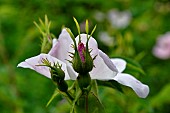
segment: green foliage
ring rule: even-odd
[[[100,86],[106,86],[117,90],[121,92],[123,92],[123,91],[120,84],[116,81],[115,80],[103,81],[97,80],[97,84]]]
[[[56,88],[50,80],[30,70],[16,68],[16,65],[21,61],[29,57],[34,56],[40,53],[41,49],[40,50],[41,43],[39,39],[41,36],[38,30],[33,23],[34,21],[39,22],[38,18],[44,19],[45,13],[51,21],[51,31],[56,37],[61,31],[61,26],[68,25],[65,27],[73,28],[72,32],[75,34],[77,30],[72,21],[73,15],[80,23],[80,30],[82,25],[83,26],[87,17],[89,21],[89,29],[86,29],[86,32],[91,30],[95,23],[98,25],[93,35],[93,36],[99,43],[99,48],[111,56],[123,56],[129,59],[125,59],[128,63],[128,67],[125,71],[132,74],[143,82],[149,85],[150,89],[150,94],[148,98],[144,100],[138,98],[132,91],[125,88],[123,94],[110,88],[103,89],[101,86],[98,91],[97,91],[105,108],[107,113],[170,113],[169,86],[170,60],[162,60],[155,58],[152,54],[152,48],[155,43],[158,36],[170,30],[169,19],[170,17],[169,0],[151,0],[147,1],[125,0],[108,0],[107,2],[103,0],[49,0],[45,1],[41,0],[31,0],[27,1],[19,0],[1,0],[0,3],[0,75],[0,112],[3,113],[69,113],[70,109],[70,104],[60,95],[54,95],[54,99],[48,107],[44,107],[48,101]],[[107,18],[107,14],[110,9],[117,9],[121,11],[128,10],[132,13],[132,18],[128,26],[123,29],[119,29],[112,27]],[[114,45],[110,46],[101,41],[98,35],[100,31],[106,31],[114,40]],[[99,21],[94,18],[95,14],[98,11],[105,13],[103,21]],[[89,103],[93,108],[93,101],[99,101],[92,92],[90,95],[91,100]],[[109,86],[112,87],[115,85],[109,82]],[[97,105],[102,108],[100,103]],[[137,76],[144,74],[146,76]],[[138,61],[140,65],[136,64]],[[141,66],[143,70],[140,69]],[[117,86],[116,88],[120,90]]]

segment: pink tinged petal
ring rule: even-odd
[[[118,58],[112,58],[111,60],[116,67],[118,71],[119,73],[120,71],[120,73],[124,71],[126,67],[126,63],[127,64],[125,60]]]
[[[101,58],[102,58],[104,62],[108,67],[110,69],[113,71],[118,72],[117,68],[111,60],[105,53],[100,50],[99,49],[99,54]]]
[[[142,83],[132,76],[128,74],[122,73],[118,73],[117,76],[114,77],[114,81],[115,80],[121,84],[132,88],[138,96],[142,98],[146,98],[149,93],[149,87],[147,85],[143,84]]]
[[[71,79],[67,71],[67,68],[65,63],[59,60],[54,57],[50,56],[52,55],[44,54],[40,54],[40,55],[26,59],[23,63],[22,61],[20,64],[19,63],[17,67],[29,68],[36,71],[37,72],[49,78],[51,78],[51,76],[50,69],[48,67],[44,66],[36,66],[38,65],[42,65],[42,59],[48,59],[49,63],[50,61],[53,66],[54,63],[58,63],[57,62],[61,65],[62,65],[62,69],[65,73],[65,80],[67,80]]]
[[[63,29],[60,35],[59,36],[58,42],[56,43],[54,47],[52,47],[52,48],[48,54],[49,54],[54,57],[55,57],[60,60],[66,63],[66,60],[69,55],[68,51],[69,52],[70,45],[71,47],[72,40],[69,34],[66,30],[67,29]]]
[[[108,80],[112,79],[116,76],[117,72],[116,71],[112,71],[105,63],[103,59],[98,55],[94,61],[94,66],[96,67],[93,67],[92,71],[90,73],[91,78],[93,79],[104,80]]]
[[[54,42],[52,45],[52,47],[48,54],[52,56],[57,58],[57,56],[59,53],[58,54],[58,49],[60,45],[61,44],[57,41],[58,42]]]
[[[161,59],[166,59],[170,58],[170,48],[162,48],[158,46],[156,46],[155,48],[154,46],[153,53],[156,57],[157,57]]]

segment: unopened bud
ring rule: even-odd
[[[93,60],[91,56],[89,51],[85,48],[83,43],[79,43],[77,51],[76,50],[74,55],[73,62],[73,67],[75,71],[81,74],[87,73],[91,71],[93,67]]]
[[[57,67],[55,65],[52,69],[51,67],[51,77],[53,82],[57,85],[59,90],[63,92],[66,92],[68,88],[68,86],[65,80],[64,81],[65,75],[65,74],[63,70],[62,71],[61,67]]]

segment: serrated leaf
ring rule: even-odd
[[[106,86],[117,90],[123,93],[123,91],[121,87],[121,83],[120,85],[117,81],[114,80],[104,81],[97,80],[97,84],[100,86]]]

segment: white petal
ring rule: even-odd
[[[111,60],[118,70],[119,73],[120,71],[120,73],[124,71],[126,67],[126,63],[127,64],[125,60],[118,58],[112,58]]]
[[[44,66],[36,66],[38,65],[42,65],[42,59],[48,59],[49,63],[50,61],[53,66],[54,63],[58,63],[57,62],[61,65],[62,65],[62,69],[65,73],[65,80],[67,80],[71,79],[68,73],[67,68],[65,63],[59,60],[54,57],[53,57],[48,54],[40,54],[40,55],[33,57],[30,58],[25,60],[26,61],[20,63],[20,65],[19,63],[17,67],[29,68],[36,71],[37,72],[49,78],[51,78],[51,75],[48,67]]]
[[[78,73],[76,73],[71,65],[67,65],[67,70],[71,79],[74,80],[76,80],[78,75]]]
[[[67,29],[63,29],[60,35],[59,36],[58,42],[53,46],[55,47],[52,47],[52,48],[48,54],[49,54],[54,57],[55,57],[60,60],[66,63],[67,61],[66,60],[69,55],[68,51],[69,53],[69,48],[71,48],[70,45],[71,47],[72,40],[70,36],[66,30]]]
[[[91,78],[93,79],[104,80],[108,80],[112,79],[116,76],[117,72],[116,71],[112,71],[105,63],[103,59],[98,55],[94,61],[94,66],[95,66],[90,73]]]
[[[57,43],[58,42],[56,38],[54,38],[52,42],[52,47],[54,47]]]
[[[123,84],[124,85],[132,88],[138,96],[142,98],[146,98],[149,93],[149,87],[147,85],[143,84],[138,80],[132,76],[128,74],[122,73],[118,73],[117,76],[114,77],[114,81],[115,80],[121,84]]]
[[[29,68],[33,70],[34,70],[34,68],[26,62],[25,61],[20,63],[16,66],[18,67]]]
[[[108,67],[113,71],[118,72],[116,65],[114,65],[114,64],[106,54],[100,50],[99,49],[99,54],[100,56]]]

